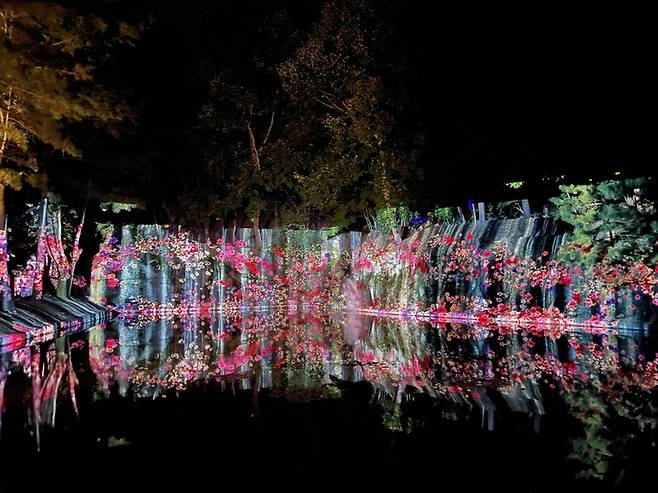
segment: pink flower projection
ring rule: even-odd
[[[435,235],[423,240],[379,237],[364,241],[350,254],[337,255],[319,250],[305,251],[287,246],[275,246],[263,252],[255,252],[243,240],[195,242],[186,232],[166,234],[163,238],[138,238],[128,245],[119,245],[117,238],[111,238],[102,246],[93,263],[92,283],[114,289],[122,289],[123,271],[137,268],[149,258],[162,259],[175,273],[204,279],[194,287],[194,292],[175,292],[172,299],[155,306],[148,300],[140,300],[138,310],[192,312],[208,309],[238,310],[242,307],[316,305],[329,305],[376,315],[411,315],[426,319],[468,321],[481,324],[546,325],[611,328],[623,316],[629,316],[645,301],[658,305],[658,274],[655,267],[638,262],[615,264],[605,261],[589,268],[552,258],[543,250],[536,258],[519,256],[508,250],[504,243],[496,243],[487,248],[478,247],[472,234],[465,235],[464,239]],[[432,284],[438,286],[438,296],[433,300],[419,293]],[[564,300],[559,306],[546,298],[554,299],[558,291]],[[225,268],[226,276],[218,279],[217,268]],[[404,291],[404,296],[390,296],[393,289]],[[361,290],[364,294],[353,296],[354,289]],[[216,288],[221,289],[221,299],[217,298]],[[353,281],[346,290],[347,279]]]
[[[502,326],[487,326],[360,317],[361,329],[356,337],[348,336],[347,318],[325,311],[286,313],[282,312],[235,314],[223,318],[224,331],[216,332],[217,316],[199,317],[188,327],[182,318],[170,318],[170,333],[172,347],[164,360],[134,361],[130,345],[108,335],[88,347],[99,379],[109,385],[112,380],[127,381],[134,385],[165,389],[184,390],[189,383],[199,380],[253,379],[254,372],[271,371],[270,385],[316,385],[326,381],[327,374],[344,375],[342,368],[352,367],[354,379],[363,378],[394,396],[398,390],[410,386],[437,396],[459,395],[467,399],[478,399],[489,389],[504,389],[527,382],[539,382],[565,393],[588,391],[598,393],[611,400],[618,399],[625,392],[648,392],[658,388],[658,355],[643,355],[635,343],[630,354],[624,348],[628,338],[614,333],[558,332],[536,328],[530,332]],[[548,350],[541,341],[565,341],[571,350],[567,355]],[[184,345],[173,343],[181,332],[192,337]],[[290,380],[292,374],[299,375],[300,381]],[[474,344],[483,348],[474,352]]]

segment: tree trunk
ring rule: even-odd
[[[59,279],[57,287],[56,292],[57,297],[64,299],[69,299],[70,283],[71,279]]]
[[[254,253],[259,256],[261,252],[262,243],[260,231],[260,212],[258,212],[256,216],[252,220],[252,226],[254,237]]]
[[[4,184],[0,183],[0,225],[3,225],[5,220],[5,188],[6,188]]]
[[[251,401],[252,407],[252,417],[259,418],[261,409],[260,404],[260,390],[262,375],[261,362],[259,361],[254,363],[254,366],[252,370],[252,376],[251,380],[252,388],[252,397]]]
[[[384,204],[386,208],[390,208],[392,206],[391,199],[391,187],[389,181],[388,166],[384,152],[381,149],[379,153],[380,161],[380,168],[382,184],[382,192],[384,200]],[[381,141],[379,145],[381,148]]]
[[[13,299],[11,276],[9,264],[8,236],[6,223],[4,221],[0,225],[1,230],[0,235],[2,238],[2,243],[0,246],[0,253],[3,257],[1,261],[3,264],[0,270],[0,311],[8,313],[13,313],[15,310]]]
[[[34,273],[33,292],[35,299],[40,299],[43,293],[44,284],[44,277],[46,265],[47,247],[45,236],[45,230],[47,221],[48,199],[44,197],[41,203],[40,222],[40,226],[37,244],[36,265]]]
[[[247,124],[247,129],[254,168],[254,172],[257,176],[261,170],[260,154],[252,128],[249,122]],[[255,212],[255,216],[251,218],[254,238],[254,250],[257,255],[259,255],[261,250],[260,220],[260,210]]]
[[[2,125],[2,137],[0,143],[0,169],[2,167],[8,143],[10,115],[13,99],[12,101],[13,93],[11,86],[8,91],[6,108],[3,112],[1,107],[0,110],[0,122]],[[0,228],[5,222],[5,191],[6,185],[0,182]]]
[[[255,169],[256,173],[260,172],[261,166],[259,153],[254,134],[250,124],[248,122],[247,127],[249,141],[253,162]]]
[[[0,367],[0,433],[2,430],[2,419],[4,408],[4,391],[5,387],[6,379],[8,375],[8,370],[6,371],[1,365]],[[1,359],[0,361],[0,365],[4,363]]]

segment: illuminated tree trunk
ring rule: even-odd
[[[0,223],[1,225],[4,221],[5,215],[5,185],[1,183],[0,184]]]
[[[7,225],[4,223],[4,229],[0,229],[0,302],[0,310],[9,313],[13,313],[15,310],[11,285],[11,280],[9,268],[9,259],[8,244]]]
[[[263,149],[269,138],[273,127],[275,113],[272,111],[270,119],[269,126],[260,146],[258,146],[256,140],[251,124],[248,120],[246,126],[249,140],[249,143],[255,176],[260,175],[261,169],[261,156]],[[260,231],[260,206],[259,206],[251,219],[254,237],[254,249],[256,254],[260,254],[262,243]]]
[[[58,282],[56,291],[57,297],[64,299],[68,299],[69,297],[70,288],[71,282],[70,284],[71,279],[60,279]]]
[[[14,312],[13,298],[11,288],[11,281],[9,263],[8,238],[8,227],[6,219],[4,198],[5,190],[5,185],[0,177],[0,254],[0,288],[2,292],[0,295],[2,297],[0,310],[7,312]],[[3,136],[0,145],[0,169],[5,155],[8,138],[9,122],[9,114],[12,103],[12,89],[9,88],[6,108],[4,112],[0,109],[0,117],[3,127]]]
[[[2,139],[0,142],[0,170],[4,160],[8,142],[10,118],[10,113],[13,101],[13,95],[12,88],[10,87],[7,94],[7,101],[5,109],[0,108],[0,123],[2,126]],[[5,190],[6,186],[0,178],[0,225],[3,225],[5,220]]]
[[[70,257],[70,263],[71,267],[70,274],[70,278],[68,282],[68,289],[67,296],[71,294],[71,290],[74,277],[75,279],[75,269],[78,261],[82,252],[80,248],[80,240],[86,216],[87,204],[85,205],[80,223],[76,229],[76,233]]]
[[[260,213],[252,218],[252,226],[254,237],[254,250],[256,254],[260,254],[262,245],[262,241],[260,231]]]
[[[259,152],[256,143],[255,137],[250,123],[247,123],[247,129],[252,160],[254,168],[254,172],[257,176],[260,173],[261,167]],[[254,251],[259,255],[261,247],[260,228],[260,208],[257,209],[254,215],[251,219],[254,238]]]
[[[390,208],[392,206],[391,199],[391,190],[390,179],[388,174],[387,165],[382,151],[380,154],[380,168],[382,184],[382,193],[384,200],[384,204],[386,208]]]
[[[40,219],[40,226],[37,246],[36,263],[34,272],[33,289],[33,294],[36,299],[40,299],[43,293],[45,268],[47,253],[46,226],[48,202],[47,198],[43,198],[41,206]]]

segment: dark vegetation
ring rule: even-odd
[[[21,216],[25,203],[51,191],[79,210],[86,201],[140,203],[127,219],[143,222],[177,223],[206,228],[226,224],[362,226],[364,214],[399,205],[423,212],[446,206],[467,208],[468,201],[501,202],[530,198],[533,210],[541,211],[561,185],[637,176],[651,159],[646,118],[653,110],[645,99],[651,79],[646,61],[648,31],[637,21],[599,11],[595,20],[587,12],[518,16],[519,12],[458,11],[420,2],[341,0],[306,2],[267,1],[225,2],[121,1],[1,2],[3,29],[0,57],[3,128],[0,181],[7,194],[10,217]]]

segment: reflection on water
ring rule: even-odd
[[[459,430],[482,447],[492,436],[504,442],[523,436],[529,456],[549,457],[574,477],[624,481],[636,454],[655,440],[658,368],[653,341],[636,334],[552,333],[511,328],[438,325],[395,319],[380,319],[332,313],[273,312],[207,319],[124,321],[2,355],[0,367],[1,450],[57,447],[63,430],[94,439],[99,447],[130,447],[136,438],[124,429],[110,433],[85,419],[106,402],[134,403],[173,400],[185,405],[194,394],[227,395],[244,403],[240,411],[252,420],[267,422],[271,402],[287,402],[289,406],[349,402],[366,396],[371,424],[396,443],[423,444],[438,430]],[[109,427],[116,415],[102,415]],[[313,430],[329,426],[319,421]],[[479,450],[493,456],[497,450]]]

